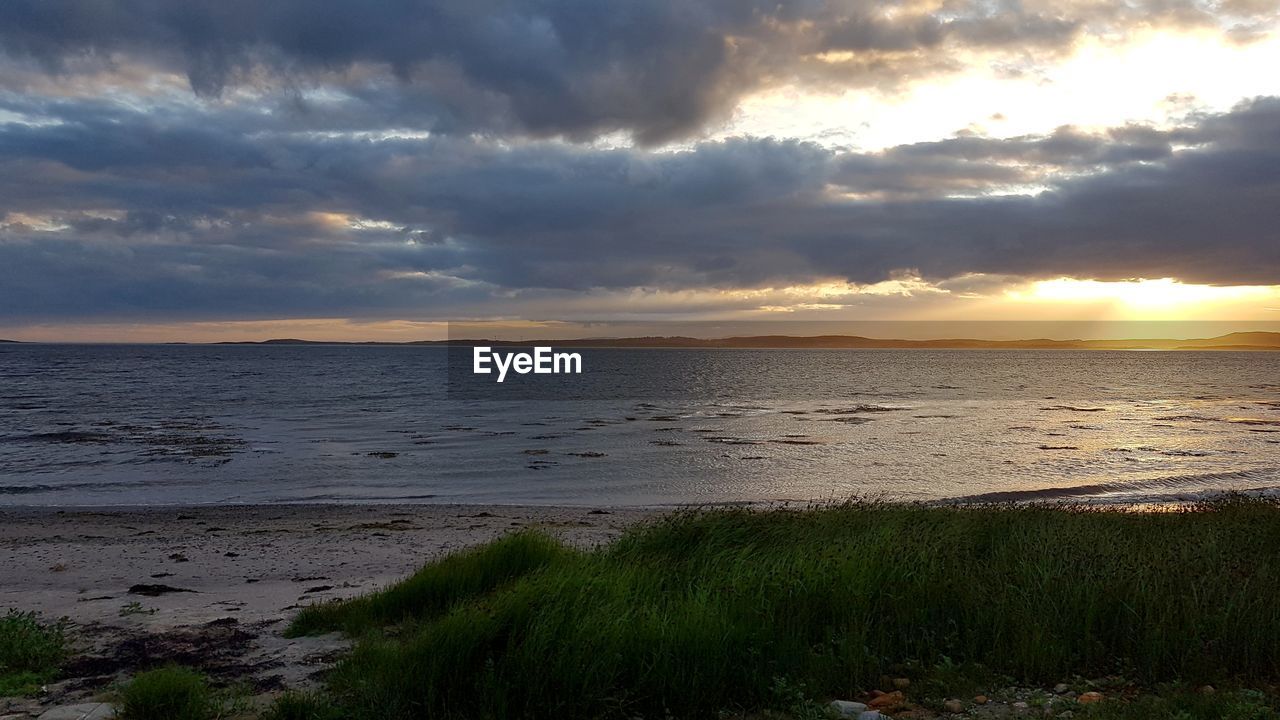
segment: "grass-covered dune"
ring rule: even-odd
[[[813,699],[848,697],[875,686],[883,673],[909,673],[926,682],[941,682],[957,668],[972,668],[1031,684],[1121,673],[1138,681],[1264,685],[1280,677],[1280,506],[1272,502],[1232,498],[1172,512],[1130,512],[1058,507],[933,507],[862,503],[803,510],[717,510],[681,513],[632,530],[610,546],[588,551],[570,549],[539,533],[520,533],[427,566],[401,584],[364,598],[305,609],[289,629],[296,635],[339,629],[362,638],[329,679],[329,694],[346,718],[481,718],[712,717],[721,711],[777,707],[780,688],[800,688]]]

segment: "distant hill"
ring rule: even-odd
[[[276,345],[298,345],[321,344],[332,344],[319,341],[314,341],[299,339],[285,338],[279,339],[272,339],[261,341],[230,341],[220,342],[216,344],[253,344]],[[343,345],[349,343],[339,343]]]
[[[287,338],[271,339],[260,341],[221,341],[212,344],[219,345],[405,345],[424,344],[420,342],[397,342],[363,341],[356,342],[344,341],[321,341]]]
[[[1066,350],[1219,350],[1280,351],[1280,332],[1236,332],[1212,338],[1194,339],[1066,340],[1038,339],[1014,340],[987,340],[962,338],[927,340],[879,339],[848,335],[798,336],[774,335],[748,336],[708,339],[679,336],[655,336],[620,338],[584,338],[526,341],[468,339],[398,343],[384,342],[328,342],[293,339],[276,339],[257,342],[219,343],[225,344],[316,345],[391,345],[528,346],[536,344],[561,347],[600,348],[811,349],[1033,349]]]
[[[1274,332],[1237,332],[1214,338],[1203,340],[1188,340],[1182,342],[1182,346],[1191,348],[1204,347],[1225,347],[1229,346],[1250,347],[1264,347],[1273,348],[1280,347],[1280,333]]]
[[[0,343],[6,343],[17,344],[23,342],[21,341],[3,339],[0,339]]]

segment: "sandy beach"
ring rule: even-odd
[[[197,664],[228,681],[249,680],[258,692],[301,685],[346,643],[335,636],[286,641],[280,633],[296,609],[314,602],[358,595],[395,581],[442,554],[487,541],[519,528],[536,527],[581,547],[614,539],[626,526],[652,516],[655,511],[577,508],[431,505],[276,505],[90,509],[0,509],[0,553],[5,557],[0,607],[39,612],[47,618],[67,617],[73,624],[77,654],[63,680],[36,700],[6,700],[0,712],[36,715],[43,707],[88,699],[134,668],[169,661]]]

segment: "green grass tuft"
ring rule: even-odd
[[[37,693],[42,685],[47,682],[50,676],[44,673],[24,672],[0,674],[0,698],[29,696]]]
[[[429,618],[441,614],[457,602],[481,595],[567,556],[569,552],[557,542],[540,534],[526,531],[512,534],[486,545],[449,556],[424,568],[407,579],[387,589],[354,600],[323,603],[306,608],[298,614],[286,632],[286,636],[294,637],[336,630],[357,634],[368,629],[415,619]]]
[[[343,711],[323,696],[296,692],[289,692],[278,697],[269,709],[261,716],[260,720],[344,720],[347,716]]]
[[[172,666],[139,673],[121,689],[117,709],[119,720],[212,720],[221,714],[222,702],[209,686],[205,675],[183,667]]]
[[[1145,695],[1132,699],[1110,700],[1090,706],[1080,706],[1075,715],[1083,720],[1280,720],[1280,706],[1274,698],[1252,690],[1238,690],[1207,695],[1186,691],[1155,695]]]
[[[330,678],[331,695],[355,718],[486,718],[709,717],[723,710],[792,709],[814,699],[850,696],[877,685],[881,674],[910,668],[925,681],[968,667],[1031,684],[1119,672],[1143,682],[1177,680],[1233,685],[1280,676],[1280,505],[1234,498],[1180,512],[1144,513],[1037,507],[934,507],[860,503],[802,511],[721,510],[683,513],[631,531],[607,548],[582,552],[526,532],[430,565],[404,583],[365,599],[305,611],[293,627],[297,632],[339,628],[363,636]]]
[[[66,656],[66,621],[42,622],[36,613],[26,613],[11,609],[0,621],[0,697],[27,695],[34,693],[40,685],[52,679]]]

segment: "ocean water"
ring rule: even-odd
[[[598,350],[585,352],[582,376],[527,376],[460,389],[447,369],[454,348],[389,346],[128,346],[0,345],[0,505],[91,506],[155,504],[378,501],[595,505],[669,505],[691,503],[833,500],[861,495],[914,501],[953,498],[1084,500],[1094,502],[1168,502],[1226,489],[1272,492],[1280,487],[1280,353],[844,350]]]

